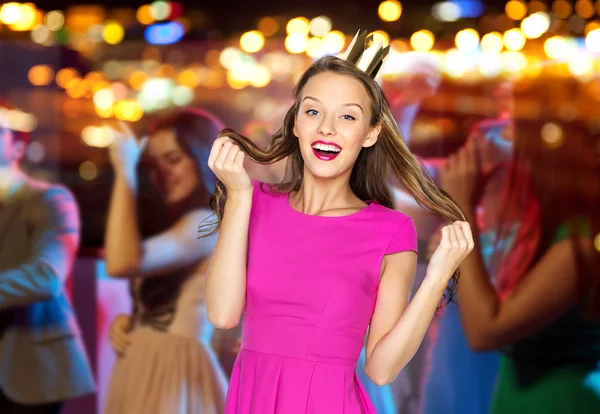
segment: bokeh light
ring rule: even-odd
[[[288,22],[286,26],[286,30],[288,35],[298,33],[307,36],[310,30],[310,23],[308,19],[304,17],[297,17],[292,19]]]
[[[103,36],[106,43],[113,45],[119,44],[123,40],[125,33],[123,26],[119,22],[113,21],[109,21],[105,26],[103,32]]]
[[[280,27],[279,23],[276,19],[267,16],[260,19],[257,26],[258,30],[262,32],[266,36],[274,36],[279,31]]]
[[[378,14],[380,19],[385,22],[390,22],[397,21],[400,17],[402,13],[402,7],[401,3],[395,0],[388,0],[381,2],[378,8]]]
[[[505,32],[503,38],[506,49],[513,51],[518,51],[522,49],[526,43],[526,39],[521,29],[517,28],[513,28]]]
[[[479,35],[477,31],[473,29],[464,29],[457,33],[455,40],[455,44],[458,50],[465,52],[470,52],[474,51],[478,48],[480,39]]]
[[[481,40],[481,47],[482,51],[486,52],[495,53],[500,53],[504,47],[504,43],[502,35],[498,32],[491,32],[484,35]]]
[[[53,30],[51,31],[56,31],[60,30],[63,26],[65,21],[64,14],[58,10],[54,10],[56,11],[51,11],[47,13],[44,19],[44,23],[48,29]]]
[[[292,33],[288,35],[285,39],[285,46],[286,50],[290,53],[295,54],[303,53],[306,49],[308,45],[308,39],[305,34],[300,32],[295,32],[297,33]]]
[[[31,84],[37,86],[44,86],[49,84],[53,81],[54,77],[54,71],[50,66],[46,65],[35,65],[29,69],[28,74],[28,78]]]
[[[520,0],[511,0],[506,3],[505,8],[505,12],[508,17],[513,20],[520,20],[524,18],[527,14],[527,6],[525,2]]]
[[[309,24],[309,30],[311,34],[315,36],[322,37],[331,31],[332,25],[331,19],[325,16],[319,16],[311,20]]]
[[[421,30],[416,32],[411,36],[410,43],[412,48],[417,51],[424,52],[431,50],[434,44],[435,38],[432,32],[425,30]]]
[[[261,31],[253,30],[243,34],[240,39],[240,46],[243,51],[250,53],[254,53],[260,51],[263,47],[265,43],[265,38]]]

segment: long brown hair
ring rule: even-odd
[[[303,182],[303,172],[304,162],[293,130],[299,110],[302,91],[309,80],[317,74],[331,72],[351,77],[361,82],[370,98],[371,106],[371,116],[370,123],[372,127],[379,125],[381,129],[376,144],[370,147],[362,149],[351,172],[350,186],[354,194],[363,201],[371,200],[388,208],[394,208],[394,199],[389,183],[390,171],[399,179],[422,207],[449,222],[466,219],[463,212],[454,200],[446,193],[437,187],[420,162],[409,150],[404,140],[387,102],[377,82],[350,62],[333,56],[325,56],[313,63],[303,74],[294,88],[294,103],[285,116],[283,125],[271,138],[268,148],[264,151],[245,137],[230,129],[226,129],[220,132],[219,137],[224,136],[231,138],[250,159],[261,164],[270,164],[287,158],[287,180],[274,186],[275,190],[282,193],[290,193],[300,190]],[[211,205],[216,217],[205,235],[213,234],[219,230],[223,214],[226,189],[219,181]],[[446,291],[445,300],[451,300],[457,287],[459,274],[457,269]]]

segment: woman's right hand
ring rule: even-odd
[[[219,180],[225,185],[228,196],[235,194],[239,194],[252,193],[253,189],[251,180],[245,169],[244,164],[245,154],[231,138],[225,136],[216,139],[213,145],[209,156],[208,163],[209,168],[213,171]]]
[[[148,142],[148,137],[144,137],[139,140],[128,125],[124,122],[120,122],[121,130],[117,130],[113,128],[107,127],[111,130],[112,136],[112,141],[109,147],[109,157],[111,162],[117,173],[129,175],[134,174],[143,152]]]
[[[124,314],[120,314],[115,317],[112,323],[110,328],[109,335],[110,342],[113,349],[117,355],[121,356],[125,355],[125,353],[130,344],[129,331],[131,327],[131,316]]]

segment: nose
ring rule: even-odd
[[[319,134],[325,136],[331,136],[336,134],[335,128],[333,123],[332,120],[328,117],[323,117],[323,120],[319,126],[318,131]]]

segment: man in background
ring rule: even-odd
[[[71,271],[79,245],[80,228],[78,207],[70,191],[64,187],[32,179],[20,168],[20,161],[25,153],[28,135],[15,129],[11,124],[10,105],[0,102],[0,412],[4,414],[59,414],[65,400],[93,393],[95,388],[91,371],[78,331],[76,319],[65,289],[65,282]]]

